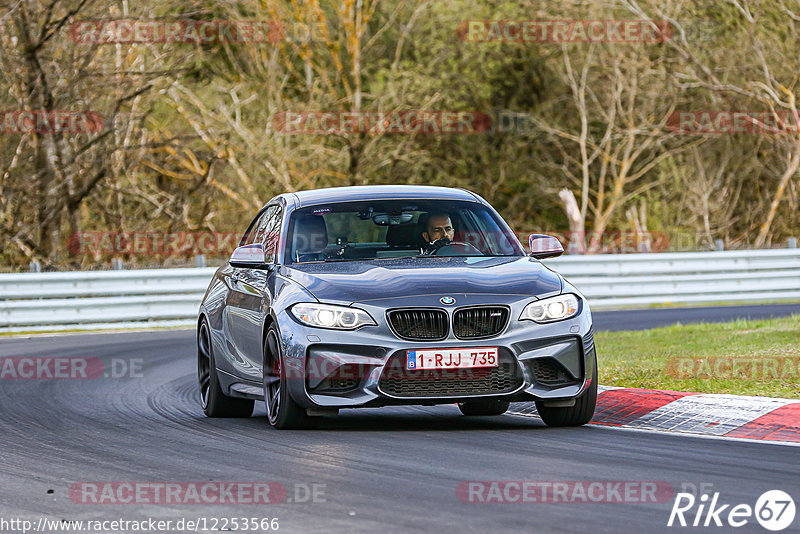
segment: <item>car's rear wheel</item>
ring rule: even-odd
[[[504,414],[509,409],[509,402],[493,399],[488,400],[476,400],[459,403],[458,406],[463,415],[472,416],[491,416]]]
[[[316,427],[322,418],[308,416],[305,409],[301,407],[292,399],[287,386],[287,374],[279,340],[279,334],[277,329],[273,324],[269,329],[265,338],[263,374],[264,380],[264,396],[267,412],[268,421],[275,429],[298,429]]]
[[[536,407],[539,415],[546,425],[551,427],[580,426],[589,422],[593,416],[596,406],[598,386],[597,365],[595,360],[594,367],[594,373],[592,383],[589,388],[580,396],[575,401],[575,405],[568,407],[549,407],[540,401],[536,401]]]
[[[199,323],[197,340],[198,350],[197,362],[198,366],[198,378],[201,400],[201,405],[206,416],[211,417],[242,418],[251,416],[254,408],[254,400],[227,397],[222,391],[219,382],[212,347],[209,328],[205,318]]]

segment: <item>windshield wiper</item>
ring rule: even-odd
[[[424,254],[422,255],[416,256],[413,258],[420,258],[418,259],[425,258],[476,258],[495,257],[488,255],[451,255],[430,255]]]

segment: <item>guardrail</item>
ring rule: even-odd
[[[800,249],[580,256],[568,256],[544,261],[547,265],[561,273],[588,297],[593,308],[736,301],[769,301],[800,298]],[[191,325],[195,322],[199,303],[213,273],[213,267],[151,270],[6,274],[0,275],[0,331],[30,331],[126,327],[143,325],[174,326]]]
[[[0,274],[0,331],[62,330],[80,328],[130,327],[142,322],[160,326],[192,325],[196,319],[198,308],[215,268],[183,268],[179,269],[155,269],[151,270]]]
[[[800,249],[774,249],[769,250],[681,253],[634,254],[583,256],[565,256],[544,262],[562,274],[588,298],[593,308],[648,305],[655,304],[745,301],[769,301],[791,299],[800,299]]]

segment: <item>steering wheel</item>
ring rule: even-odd
[[[445,237],[432,242],[425,250],[424,254],[429,255],[438,255],[444,249],[451,249],[459,255],[471,255],[476,252],[479,255],[483,255],[482,251],[473,245],[469,243],[458,241],[451,241]],[[462,251],[458,251],[458,247],[462,247]]]

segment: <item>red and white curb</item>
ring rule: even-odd
[[[800,400],[720,394],[707,394],[600,386],[595,413],[591,424],[646,430],[673,432],[787,443],[800,443]],[[535,415],[535,407],[532,403],[508,412],[520,415]]]

